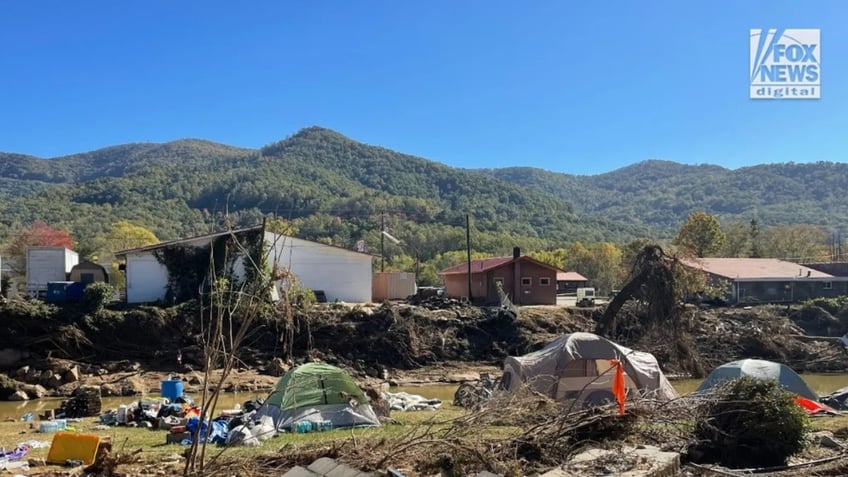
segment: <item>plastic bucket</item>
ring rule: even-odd
[[[170,402],[174,402],[175,400],[183,395],[183,382],[180,380],[163,380],[161,383],[161,396],[168,399]]]

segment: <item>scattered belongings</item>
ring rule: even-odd
[[[794,370],[785,364],[756,359],[744,359],[724,364],[714,369],[702,383],[695,393],[701,393],[711,390],[721,383],[744,376],[748,376],[757,379],[768,379],[777,381],[784,390],[804,398],[818,403],[819,397]]]
[[[434,410],[441,408],[442,401],[438,399],[428,399],[422,396],[404,392],[392,393],[383,391],[382,396],[388,403],[391,411],[407,411]]]
[[[350,376],[341,369],[324,363],[307,363],[289,371],[280,379],[268,396],[265,402],[256,412],[252,419],[259,420],[264,416],[271,416],[278,432],[297,432],[297,424],[301,422],[311,422],[311,428],[328,421],[336,428],[380,426],[380,422],[364,393]]]
[[[231,429],[226,440],[226,445],[231,446],[239,445],[242,446],[255,447],[259,446],[261,442],[276,436],[276,430],[272,417],[267,415],[261,417],[258,423],[251,421],[237,426]]]
[[[576,402],[588,407],[619,400],[613,390],[617,375],[623,377],[625,392],[637,392],[662,400],[670,400],[680,397],[661,370],[656,359],[652,354],[633,350],[591,333],[577,332],[561,336],[540,350],[520,357],[507,357],[504,363],[504,373],[501,379],[501,387],[508,392],[516,392],[525,384],[538,393],[561,402]]]
[[[848,387],[844,387],[835,391],[829,395],[821,398],[819,402],[839,411],[844,411],[848,410]]]
[[[480,373],[480,379],[476,384],[467,382],[460,384],[454,394],[453,405],[458,407],[471,408],[481,405],[487,401],[494,395],[495,391],[501,389],[501,377],[493,379],[488,373]]]

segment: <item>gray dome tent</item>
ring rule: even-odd
[[[535,391],[559,401],[575,400],[590,404],[599,404],[605,401],[613,401],[612,384],[616,372],[608,370],[612,367],[611,360],[616,359],[622,361],[627,391],[637,390],[643,394],[649,394],[658,399],[669,400],[680,397],[662,372],[656,359],[652,354],[633,350],[591,333],[578,332],[561,336],[540,350],[520,357],[509,357],[505,359],[501,386],[507,391],[514,392],[526,384]]]
[[[818,402],[819,398],[816,394],[798,374],[787,365],[764,360],[752,359],[744,359],[724,364],[714,369],[697,389],[696,393],[706,392],[724,382],[746,376],[758,379],[770,379],[775,380],[787,391],[808,399]]]

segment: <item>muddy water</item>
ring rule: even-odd
[[[820,395],[826,395],[836,390],[844,387],[848,387],[848,374],[806,374],[802,376],[809,385]],[[409,386],[394,388],[389,391],[393,392],[404,391],[413,394],[418,394],[428,398],[440,399],[444,402],[452,402],[454,393],[458,385],[436,384],[432,385]],[[703,380],[700,379],[672,380],[672,384],[681,395],[690,393],[696,390]]]
[[[44,399],[22,402],[0,402],[0,420],[11,419],[18,419],[26,413],[31,412],[36,416],[48,409],[56,409],[61,403],[61,399]],[[392,387],[389,392],[406,392],[423,396],[429,399],[439,399],[448,404],[452,402],[457,384],[439,384]],[[806,382],[820,395],[826,395],[840,388],[848,386],[848,374],[808,374],[803,376]],[[264,397],[265,393],[225,393],[220,396],[217,409],[230,409],[248,400]],[[677,380],[672,382],[673,386],[682,394],[687,394],[695,390],[700,385],[701,380]],[[103,399],[103,409],[116,408],[122,404],[131,404],[135,398],[110,397]]]
[[[50,398],[20,402],[0,402],[0,420],[13,419],[18,419],[25,414],[31,412],[36,419],[38,415],[50,409],[58,409],[64,398]],[[219,396],[219,400],[216,409],[222,410],[234,408],[236,404],[241,404],[251,399],[264,398],[267,392],[255,393],[223,393]],[[123,404],[130,404],[139,400],[157,399],[156,395],[137,397],[107,397],[102,399],[102,410],[114,409]],[[190,396],[199,402],[202,396]]]

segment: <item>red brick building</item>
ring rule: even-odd
[[[562,271],[557,268],[528,257],[520,255],[520,250],[516,248],[512,257],[501,257],[473,260],[471,264],[471,297],[473,302],[496,303],[500,301],[497,286],[499,282],[511,302],[517,305],[555,305],[557,301],[557,273]],[[448,297],[458,298],[468,297],[468,263],[463,263],[438,272],[444,277],[445,293]]]

